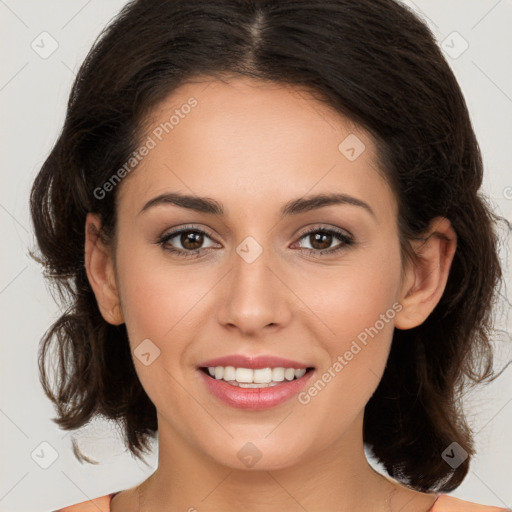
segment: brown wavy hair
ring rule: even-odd
[[[131,453],[142,459],[157,431],[156,410],[137,378],[124,325],[114,326],[103,320],[84,268],[85,217],[88,212],[100,213],[104,240],[111,243],[116,227],[117,186],[105,199],[98,199],[94,193],[124,164],[139,145],[148,115],[178,86],[195,77],[245,76],[303,88],[371,133],[378,147],[379,163],[396,196],[399,207],[398,222],[403,257],[414,257],[409,242],[421,236],[434,216],[448,217],[456,233],[458,244],[444,294],[426,321],[414,329],[394,332],[391,351],[382,380],[365,408],[363,442],[392,477],[421,491],[452,491],[464,480],[474,450],[472,434],[461,408],[461,395],[467,383],[483,382],[494,377],[492,343],[493,313],[502,274],[498,253],[498,218],[479,191],[483,172],[481,155],[461,89],[427,26],[405,7],[392,0],[139,0],[129,2],[97,38],[79,71],[71,91],[63,130],[36,178],[31,193],[31,215],[45,273],[58,291],[66,310],[44,335],[39,352],[40,379],[46,394],[54,403],[59,416],[53,419],[62,429],[77,430],[97,414],[116,421],[123,427],[124,438]],[[441,458],[442,452],[455,440],[470,456],[455,470]],[[57,360],[53,383],[46,364]]]

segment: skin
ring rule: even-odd
[[[118,227],[115,246],[104,246],[96,234],[101,222],[96,214],[87,215],[86,270],[104,319],[117,326],[125,321],[132,351],[147,338],[162,352],[148,367],[133,357],[139,379],[158,412],[159,462],[156,472],[143,483],[143,510],[253,511],[427,511],[436,497],[414,491],[376,473],[365,457],[362,439],[363,409],[380,381],[389,352],[394,328],[409,329],[424,322],[442,296],[457,243],[449,220],[436,217],[425,235],[436,234],[412,246],[420,258],[406,264],[400,256],[396,199],[379,169],[375,146],[369,134],[324,104],[296,88],[238,77],[224,81],[209,79],[183,84],[155,110],[148,126],[158,126],[193,95],[199,104],[152,149],[133,173],[123,180],[118,191]],[[316,368],[312,383],[349,349],[357,335],[372,325],[396,303],[402,308],[306,406],[294,398],[265,411],[237,410],[217,400],[206,388],[195,366],[209,358],[230,354],[270,354],[298,360]],[[212,232],[204,237],[201,256],[187,259],[174,255],[156,242],[160,236],[187,224]],[[355,205],[332,205],[280,219],[279,210],[288,201],[313,194],[340,192],[367,202],[375,214]],[[196,212],[170,204],[156,206],[140,213],[146,201],[169,191],[213,198],[225,207],[225,217]],[[313,227],[345,230],[356,241],[337,253],[318,255],[319,243],[301,233]],[[117,495],[112,502],[112,512],[137,511],[136,486]],[[337,147],[351,133],[364,142],[366,149],[352,162]],[[250,265],[235,250],[250,235],[264,250]],[[236,455],[247,442],[253,443],[263,456],[252,468],[246,467]],[[342,242],[334,236],[323,247],[341,246]],[[173,240],[174,247],[185,250],[178,235]]]

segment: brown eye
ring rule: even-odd
[[[311,242],[311,246],[315,249],[321,250],[324,249],[328,249],[331,245],[333,239],[333,235],[322,232],[318,232],[314,234],[308,236]]]
[[[210,234],[200,229],[187,227],[163,235],[155,242],[165,250],[180,256],[187,257],[195,257],[200,255],[215,246],[215,242]]]
[[[190,250],[195,250],[200,248],[204,242],[204,237],[202,233],[189,231],[190,232],[182,232],[180,238],[180,242],[185,249]]]
[[[299,240],[304,240],[309,243],[310,247],[302,247],[302,249],[314,255],[331,254],[346,249],[355,243],[352,236],[345,232],[332,229],[325,229],[317,228],[304,233]],[[331,245],[337,240],[339,243],[333,246]]]

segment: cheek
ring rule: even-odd
[[[323,338],[322,343],[326,355],[325,362],[299,398],[299,402],[305,406],[303,414],[305,424],[310,423],[310,432],[321,432],[320,447],[326,447],[343,432],[347,431],[363,410],[378,386],[383,374],[391,345],[393,330],[393,319],[400,305],[390,302],[388,293],[374,293],[371,297],[359,290],[342,298],[343,303],[338,302],[338,306],[335,310],[337,315],[336,320],[331,319],[331,327],[336,334]]]
[[[369,250],[362,250],[346,259],[340,266],[319,270],[307,278],[307,285],[297,283],[297,287],[303,287],[301,293],[308,298],[308,305],[324,323],[331,354],[337,351],[344,351],[347,342],[357,338],[361,334],[360,339],[364,342],[365,334],[369,329],[375,334],[374,328],[382,332],[384,338],[388,338],[392,333],[393,320],[397,309],[396,300],[399,295],[401,274],[400,250],[393,246],[376,245]]]
[[[170,262],[155,248],[135,248],[128,253],[119,248],[117,261],[118,273],[121,283],[120,290],[123,312],[130,337],[133,343],[146,338],[154,339],[161,343],[172,338],[176,331],[186,328],[190,315],[186,314],[197,305],[201,298],[206,292],[212,281],[205,276],[201,277],[201,272],[194,272],[192,276],[190,271],[184,267]]]
[[[359,339],[363,344],[369,332],[376,337],[382,332],[383,337],[387,338],[391,333],[397,306],[395,301],[396,297],[396,283],[389,275],[383,278],[383,274],[374,275],[370,272],[365,276],[360,273],[346,277],[340,285],[324,299],[325,303],[320,310],[325,312],[332,326],[334,346],[338,344],[337,340],[345,340],[339,348],[343,349],[347,340]]]
[[[175,397],[174,406],[178,407],[180,403],[189,403],[179,382],[183,379],[182,370],[187,361],[190,342],[198,328],[197,315],[201,310],[200,300],[212,285],[212,280],[204,276],[193,274],[182,266],[170,263],[156,248],[132,245],[125,242],[125,248],[119,243],[116,261],[122,308],[136,370],[141,384],[157,408],[165,410],[169,402],[169,396]],[[149,351],[151,360],[147,366],[138,354]]]
[[[346,283],[346,288],[338,291],[328,321],[331,334],[323,338],[323,347],[328,356],[326,368],[322,368],[323,372],[322,380],[328,383],[332,390],[338,389],[339,402],[353,410],[364,405],[378,384],[384,369],[390,349],[394,327],[394,318],[400,307],[388,290],[371,287],[364,289],[360,280],[357,286],[351,287],[349,282]],[[324,307],[323,312],[329,312]]]
[[[316,293],[310,294],[309,306],[317,313],[318,332],[323,332],[322,347],[327,356],[317,378],[306,392],[303,402],[315,403],[314,407],[336,417],[339,424],[345,422],[348,415],[355,414],[364,407],[380,381],[389,354],[394,328],[394,319],[401,306],[397,301],[401,269],[399,253],[391,248],[387,251],[369,251],[359,258],[355,258],[342,267],[332,269],[324,276],[315,275]],[[333,411],[333,403],[339,405]]]

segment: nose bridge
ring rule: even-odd
[[[254,236],[247,236],[236,247],[233,256],[233,267],[230,277],[227,293],[220,309],[220,321],[225,324],[232,324],[237,326],[242,330],[255,331],[269,324],[277,324],[285,321],[286,299],[283,293],[282,285],[275,275],[276,260],[270,240],[267,236],[261,244]]]

